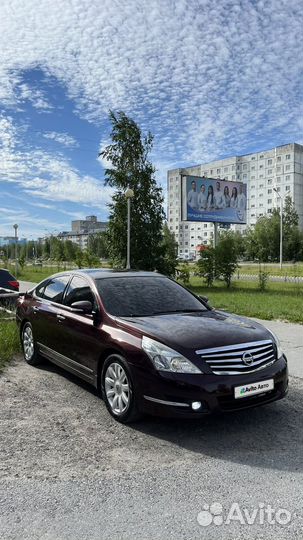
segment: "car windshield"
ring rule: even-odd
[[[175,282],[165,277],[125,277],[104,278],[96,280],[97,287],[106,311],[112,315],[122,317],[138,317],[172,313],[204,311],[207,309],[196,297]]]

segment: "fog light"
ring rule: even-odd
[[[201,407],[201,402],[197,401],[196,402],[192,402],[191,406],[193,410],[199,410]]]

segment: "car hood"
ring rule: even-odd
[[[123,325],[125,324],[142,332],[142,334],[158,340],[172,348],[179,350],[193,350],[231,345],[235,344],[268,339],[272,339],[272,335],[265,327],[258,323],[249,319],[220,311],[214,310],[196,313],[184,313],[161,315],[149,317],[120,319]]]

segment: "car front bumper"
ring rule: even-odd
[[[211,413],[231,412],[261,405],[275,401],[284,397],[288,389],[288,375],[287,360],[284,355],[270,366],[259,371],[244,375],[222,376],[211,374],[203,374],[199,375],[159,372],[145,378],[141,373],[139,377],[140,381],[137,390],[139,394],[140,408],[146,413],[159,416],[195,418]],[[268,392],[235,399],[234,394],[234,388],[238,386],[247,385],[268,380],[274,379],[274,388]],[[195,410],[191,407],[194,402],[201,402],[201,407]]]

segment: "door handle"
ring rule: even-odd
[[[36,313],[40,311],[38,307],[34,306],[33,308],[33,312]]]
[[[67,318],[65,316],[58,314],[57,313],[57,318],[59,322],[64,320]]]

